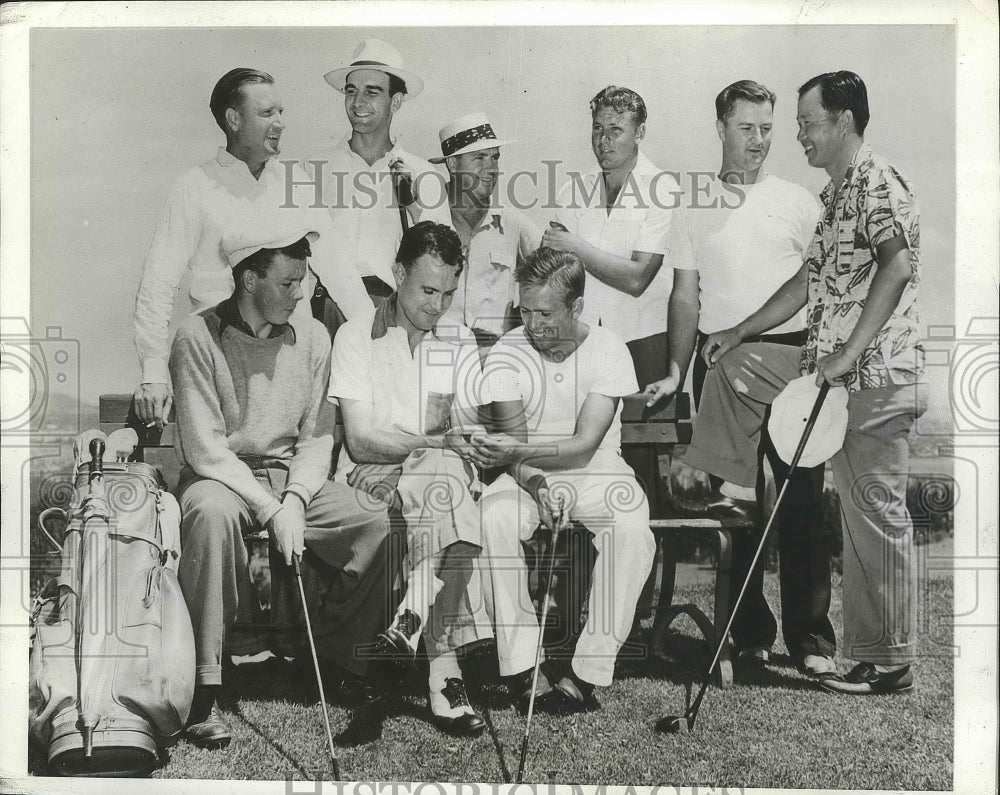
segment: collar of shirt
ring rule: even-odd
[[[369,166],[366,160],[350,148],[351,133],[346,133],[338,142],[334,147],[350,158],[356,158],[363,164],[365,168],[375,169],[377,165],[384,161],[387,163],[395,156],[402,157],[405,161],[407,153],[399,147],[399,138],[390,138],[390,148],[383,157],[375,161]]]
[[[251,328],[241,315],[235,295],[233,295],[216,306],[214,311],[220,320],[219,333],[220,337],[229,325],[250,337],[257,338]],[[289,322],[284,324],[273,324],[267,338],[275,338],[280,336],[290,331],[292,341],[295,342],[295,329]]]
[[[398,303],[398,293],[394,291],[389,295],[376,308],[373,318],[371,332],[371,340],[378,340],[387,336],[389,328],[401,328],[396,321],[396,311]],[[442,340],[438,332],[438,326],[436,325],[428,333],[437,339]]]
[[[846,189],[852,184],[858,172],[860,165],[871,160],[873,156],[873,151],[871,145],[863,141],[851,161],[840,186],[836,186],[832,180],[826,185],[821,193],[821,200],[825,206],[829,206],[837,197],[846,193]]]
[[[637,185],[641,187],[647,186],[661,170],[647,158],[640,148],[637,154],[636,163],[631,172]],[[595,164],[585,178],[590,182],[589,187],[593,187],[598,180],[602,179],[603,171],[600,166]],[[595,191],[593,207],[601,206],[601,196]]]
[[[497,230],[500,235],[504,234],[502,207],[491,203],[479,224],[473,228],[468,223],[465,216],[455,213],[453,209],[450,214],[456,231],[459,235],[466,249],[471,243],[471,239],[478,233],[493,228]]]
[[[240,160],[227,151],[225,147],[219,147],[217,154],[216,159],[220,166],[227,168],[232,168],[238,170],[242,167],[242,171],[248,178],[258,182],[262,181],[265,176],[269,174],[277,167],[274,158],[270,158],[265,162],[264,169],[261,174],[260,178],[254,178],[245,161]]]

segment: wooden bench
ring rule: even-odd
[[[732,558],[732,532],[747,531],[752,522],[744,520],[695,519],[653,515],[650,525],[656,538],[659,594],[656,604],[641,606],[654,611],[652,649],[661,648],[670,625],[679,616],[688,615],[695,623],[713,653],[718,640],[717,629],[725,626],[729,618],[729,593]],[[687,445],[691,438],[691,411],[689,395],[681,393],[648,409],[644,396],[629,396],[623,400],[622,423],[622,446],[655,445],[661,454],[671,453],[676,445]],[[717,553],[713,621],[694,604],[672,604],[676,563],[666,551],[670,532],[708,532],[715,540]],[[128,394],[104,394],[99,399],[99,428],[108,434],[124,425],[135,429],[139,437],[135,460],[145,460],[147,454],[167,452],[174,447],[176,426],[171,422],[161,431],[143,426],[132,410],[132,396]],[[733,679],[731,659],[727,645],[720,657],[717,680],[722,687],[731,686]],[[338,424],[338,440],[342,430]]]

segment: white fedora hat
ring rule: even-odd
[[[424,89],[423,81],[417,74],[402,68],[402,57],[399,51],[389,43],[374,37],[362,41],[355,50],[349,64],[326,73],[323,78],[334,88],[343,94],[347,75],[359,69],[370,69],[384,72],[398,77],[406,83],[406,92],[404,99],[416,96]]]
[[[819,393],[815,374],[809,374],[791,381],[772,403],[768,430],[776,451],[783,461],[790,464],[801,438],[809,416]],[[825,462],[841,449],[845,437],[848,421],[848,392],[843,386],[832,386],[829,391],[798,463],[799,467],[813,467]]]
[[[443,162],[449,157],[501,146],[515,141],[512,140],[501,140],[497,138],[492,126],[484,113],[476,112],[461,117],[451,122],[441,129],[438,135],[443,156],[428,158],[429,162],[437,164]]]

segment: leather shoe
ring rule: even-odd
[[[439,728],[448,733],[459,736],[474,736],[480,734],[486,727],[486,722],[482,717],[473,711],[468,711],[452,716],[433,714],[433,721]],[[447,700],[451,710],[465,708],[472,709],[465,688],[464,682],[461,678],[451,677],[446,679],[441,693]]]
[[[672,513],[676,514],[680,518],[699,518],[732,519],[747,521],[751,521],[755,518],[756,504],[751,501],[737,499],[726,496],[717,491],[713,491],[703,498],[693,499],[688,499],[672,495],[667,495],[667,501]]]
[[[422,624],[421,617],[407,609],[398,615],[392,625],[378,635],[371,655],[377,657],[407,661],[413,661],[416,656],[416,645],[413,640],[419,632]]]
[[[516,694],[518,710],[526,714],[529,705],[532,691],[533,668],[509,677],[508,688],[511,693]],[[552,686],[542,670],[540,670],[535,691],[535,703],[538,704],[539,700],[552,692]]]
[[[193,723],[189,723],[184,732],[185,738],[198,747],[208,749],[221,749],[228,746],[232,738],[230,728],[219,712],[214,700],[204,718]]]
[[[770,662],[770,649],[760,646],[755,646],[742,649],[737,652],[737,660],[742,663],[757,667],[763,667]]]
[[[579,710],[586,709],[591,699],[594,687],[591,683],[586,682],[571,672],[559,680],[553,687],[562,695],[572,708]]]
[[[820,686],[832,692],[855,695],[867,695],[905,693],[912,691],[914,686],[912,673],[909,665],[889,672],[879,672],[874,664],[865,662],[857,664],[848,674],[828,676],[820,681]]]

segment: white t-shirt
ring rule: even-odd
[[[675,178],[657,167],[640,150],[635,167],[623,186],[610,215],[602,204],[600,186],[602,171],[598,166],[581,177],[572,178],[561,190],[557,200],[559,207],[557,218],[567,229],[601,250],[630,260],[635,250],[653,254],[664,254],[674,206],[680,205],[681,189]],[[600,324],[613,330],[626,341],[641,339],[666,331],[667,312],[671,287],[671,274],[664,259],[664,263],[641,296],[635,297],[608,285],[587,273],[582,320],[592,326]]]
[[[372,403],[374,426],[397,432],[424,435],[440,435],[452,424],[466,425],[478,422],[477,407],[492,402],[482,375],[477,345],[473,333],[464,327],[439,325],[435,330],[427,333],[411,354],[406,332],[401,326],[384,324],[385,311],[376,310],[375,314],[349,321],[339,329],[333,344],[328,397],[333,400],[343,398]],[[354,466],[344,447],[336,472],[336,480],[343,481]]]
[[[486,359],[484,374],[490,393],[496,402],[520,400],[524,406],[529,438],[533,442],[566,438],[573,435],[579,413],[587,396],[593,393],[613,397],[621,397],[638,392],[638,384],[628,347],[617,334],[604,326],[592,326],[587,337],[575,352],[559,363],[545,359],[531,346],[522,327],[513,330],[502,337],[491,350]],[[598,449],[618,454],[621,446],[621,403]]]
[[[760,308],[784,282],[798,271],[814,234],[820,211],[819,201],[803,187],[765,173],[752,185],[725,185],[717,178],[689,197],[675,214],[669,236],[666,263],[676,269],[693,269],[699,272],[700,303],[698,330],[708,334],[732,327]],[[767,333],[784,333],[802,330],[805,326],[805,309]]]

